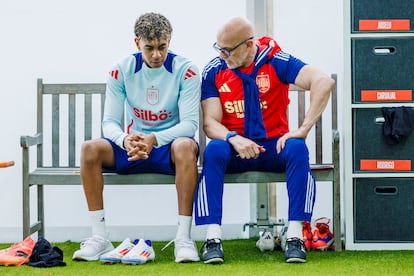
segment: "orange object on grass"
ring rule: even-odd
[[[332,233],[329,228],[330,219],[325,217],[320,217],[322,218],[318,218],[315,222],[315,226],[316,228],[313,234],[312,249],[317,250],[321,250],[334,249],[334,245],[333,244],[335,239],[333,234]]]
[[[22,241],[18,243],[14,244],[10,247],[2,250],[0,250],[0,265],[7,266],[11,265],[20,266],[20,265],[28,263],[34,247],[36,243],[31,237],[32,236],[28,236]]]
[[[303,224],[303,230],[302,230],[304,245],[305,243],[305,247],[307,250],[311,250],[313,238],[313,235],[311,226],[310,222],[306,221],[304,221]]]

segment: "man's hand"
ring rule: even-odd
[[[243,159],[258,158],[259,154],[266,151],[262,146],[257,144],[253,141],[249,139],[239,135],[230,138],[229,141],[232,145],[234,149],[238,152],[238,156]]]
[[[284,135],[278,139],[276,146],[276,150],[277,154],[281,154],[280,153],[285,146],[286,142],[289,138],[299,138],[306,139],[308,132],[300,128],[299,129],[292,131],[289,132]]]
[[[153,147],[157,142],[154,134],[133,133],[126,136],[124,140],[124,146],[129,156],[128,161],[133,161],[141,159],[147,159]]]

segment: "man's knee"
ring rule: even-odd
[[[307,146],[304,140],[302,139],[289,139],[286,144],[286,148],[289,155],[295,157],[305,156],[308,157],[309,153]]]
[[[216,139],[212,139],[207,145],[204,154],[204,158],[205,162],[207,161],[211,161],[215,163],[221,161],[226,160],[229,158],[230,152],[230,147],[229,143],[226,142],[221,140]]]
[[[94,140],[89,140],[82,143],[81,148],[81,163],[86,164],[90,164],[94,163],[98,161],[102,161],[104,154],[105,156],[105,152],[109,146],[110,151],[112,149],[108,142],[106,140],[100,139],[96,139]]]
[[[88,159],[97,154],[97,148],[96,143],[94,140],[90,140],[82,143],[81,150],[81,157],[84,159]]]
[[[197,155],[198,147],[196,143],[193,139],[182,137],[177,139],[172,143],[171,148],[172,157],[174,162],[181,161],[185,161],[196,162],[197,160]]]

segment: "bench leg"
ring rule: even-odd
[[[22,235],[23,233],[23,239],[31,234],[30,231],[30,188],[28,182],[23,179],[22,196],[22,201],[23,207],[22,205],[23,213],[23,230]]]
[[[341,230],[341,207],[340,200],[341,202],[340,193],[340,184],[339,180],[335,179],[333,183],[333,224],[335,240],[334,244],[335,246],[335,251],[342,251]]]
[[[269,223],[269,208],[268,204],[269,198],[268,187],[267,183],[258,183],[257,186],[257,204],[256,208],[257,212],[257,220],[256,220],[258,225],[268,225]]]
[[[273,228],[273,224],[269,220],[269,198],[268,183],[251,183],[250,186],[250,194],[252,199],[250,203],[250,213],[251,211],[250,221],[256,221],[254,222],[245,223],[243,227],[243,232],[248,226],[249,230],[249,237],[251,238],[259,236],[259,232],[265,228]]]
[[[41,237],[45,237],[45,225],[44,220],[45,222],[44,213],[44,194],[43,185],[38,185],[37,188],[37,204],[38,220],[40,224],[40,228],[38,232],[38,236]]]
[[[334,130],[333,140],[334,138],[333,145],[333,155],[334,169],[333,174],[334,172],[333,181],[333,215],[334,225],[335,247],[335,251],[342,251],[341,228],[341,202],[340,169],[340,159],[339,136],[339,132]]]

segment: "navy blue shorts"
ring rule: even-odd
[[[175,175],[175,168],[173,163],[171,160],[171,146],[172,142],[166,145],[157,148],[153,148],[150,154],[148,159],[142,159],[134,161],[128,161],[129,155],[128,157],[127,151],[117,145],[112,141],[106,138],[105,138],[111,145],[114,153],[115,163],[115,168],[105,168],[105,171],[115,172],[119,174],[126,174],[149,173],[160,173],[164,174]]]
[[[109,172],[114,172],[120,174],[126,174],[149,173],[159,173],[171,175],[175,175],[175,166],[171,159],[171,148],[172,142],[163,146],[157,148],[153,148],[150,154],[148,159],[142,159],[134,161],[128,161],[129,155],[128,157],[127,151],[117,145],[109,139],[105,138],[111,145],[114,153],[115,164],[115,168],[104,168],[104,171]],[[198,144],[193,138],[189,138],[192,139]]]

